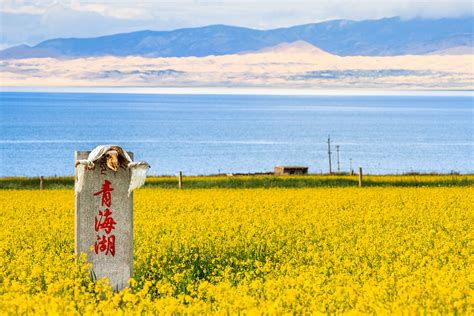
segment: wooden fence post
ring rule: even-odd
[[[359,183],[359,187],[362,187],[362,182],[363,176],[362,169],[363,168],[359,167],[359,172],[358,177]]]
[[[44,189],[44,177],[42,176],[40,176],[40,185],[39,189],[42,190]]]
[[[178,185],[179,189],[182,189],[182,171],[179,171],[178,180]]]

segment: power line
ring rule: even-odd
[[[332,174],[332,170],[331,155],[331,148],[330,141],[330,137],[328,134],[328,150],[329,166],[329,174]]]

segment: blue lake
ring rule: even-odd
[[[186,174],[202,174],[271,171],[275,165],[305,165],[314,173],[328,172],[327,137],[331,134],[333,170],[337,170],[336,144],[340,146],[340,171],[349,171],[351,158],[353,169],[362,166],[367,173],[448,172],[474,173],[473,98],[468,96],[281,96],[203,95],[64,93],[36,93],[2,92],[0,96],[1,131],[0,140],[0,176],[73,175],[74,150],[89,150],[100,144],[117,144],[135,153],[135,159],[148,161],[152,167],[150,175],[176,174],[180,169]]]

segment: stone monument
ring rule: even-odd
[[[115,290],[121,290],[128,286],[128,280],[133,276],[133,190],[144,183],[149,166],[146,162],[132,162],[133,154],[125,151],[117,145],[106,145],[97,147],[92,151],[76,151],[75,156],[75,248],[76,254],[85,253],[87,257],[87,261],[92,264],[91,273],[97,280],[105,277],[109,279],[111,287]]]

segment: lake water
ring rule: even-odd
[[[217,95],[177,95],[72,93],[36,93],[2,92],[0,96],[1,115],[0,158],[0,176],[73,175],[74,150],[89,150],[100,144],[117,144],[135,153],[136,159],[148,161],[152,167],[150,175],[175,174],[180,170],[187,174],[202,174],[271,171],[275,165],[307,165],[312,173],[328,172],[327,137],[331,134],[333,170],[337,170],[336,144],[340,146],[340,171],[349,171],[351,158],[353,169],[362,166],[367,173],[400,173],[412,171],[474,173],[473,98],[469,96],[271,96]]]

